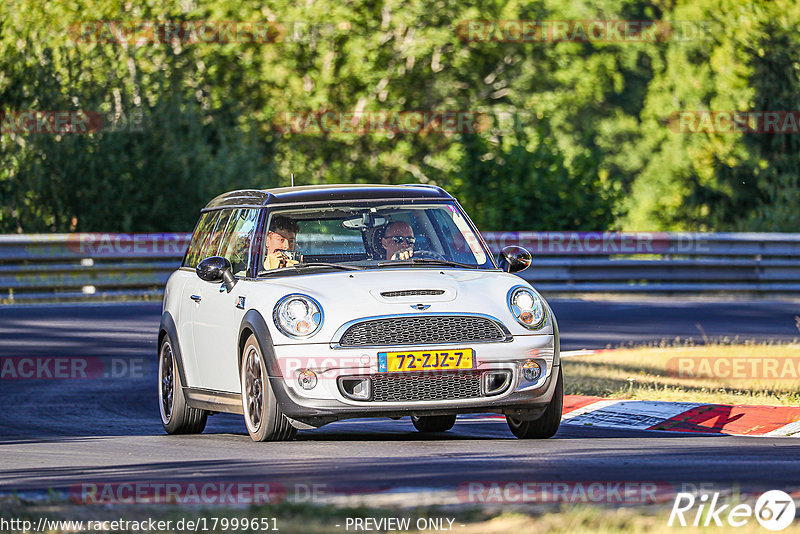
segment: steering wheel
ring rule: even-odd
[[[417,258],[437,260],[446,261],[446,258],[442,255],[436,252],[428,250],[415,250],[412,258]]]

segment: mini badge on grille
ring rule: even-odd
[[[245,308],[245,297],[241,296],[240,295],[237,299],[236,308],[244,310]]]
[[[423,304],[416,304],[410,306],[414,309],[421,310],[419,311],[427,310],[430,306],[431,305]]]

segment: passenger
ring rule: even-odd
[[[295,220],[282,216],[274,216],[271,221],[269,230],[266,237],[266,243],[267,251],[265,257],[264,265],[265,269],[270,270],[294,265],[299,262],[290,258],[286,251],[294,251],[296,243],[296,235],[298,231],[298,224]]]

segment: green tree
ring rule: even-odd
[[[256,128],[242,120],[243,108],[234,100],[212,103],[212,93],[196,75],[196,49],[161,46],[141,46],[135,49],[130,43],[80,42],[70,38],[71,25],[79,23],[88,12],[108,20],[119,6],[117,1],[89,6],[82,2],[54,2],[45,13],[38,2],[16,4],[3,14],[0,44],[0,100],[4,112],[69,110],[101,113],[106,122],[101,132],[81,134],[7,133],[0,136],[0,232],[72,231],[165,231],[190,230],[196,221],[199,208],[213,196],[233,188],[274,185],[270,163],[271,146],[256,135]],[[131,12],[128,16],[153,16],[145,5],[140,13]],[[68,10],[77,3],[77,11]]]
[[[671,15],[677,20],[705,21],[706,29],[694,38],[670,41],[664,66],[650,83],[646,107],[642,113],[642,153],[649,154],[647,163],[637,177],[628,201],[629,215],[623,225],[641,228],[711,230],[795,231],[800,220],[797,209],[799,158],[798,135],[751,133],[679,133],[670,128],[667,119],[678,111],[800,111],[800,43],[795,30],[800,19],[800,8],[796,3],[781,0],[744,3],[734,0],[703,0],[698,2],[680,2]]]

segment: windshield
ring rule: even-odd
[[[353,203],[345,206],[291,209],[272,212],[269,219],[261,257],[260,275],[322,268],[365,269],[408,266],[423,268],[428,267],[495,268],[490,255],[459,208],[455,203],[417,204],[394,203],[381,205]]]

